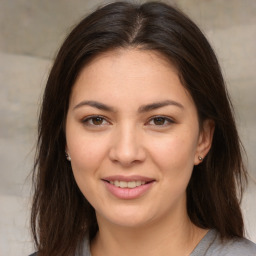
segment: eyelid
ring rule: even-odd
[[[158,127],[164,127],[172,124],[175,123],[174,119],[170,117],[162,115],[158,115],[150,117],[146,123],[146,124]],[[152,124],[148,124],[156,118],[163,118],[163,119],[169,123],[166,124],[160,125]]]
[[[82,119],[81,121],[84,125],[97,127],[98,126],[98,127],[106,125],[106,124],[103,124],[97,125],[88,123],[88,121],[92,120],[94,118],[102,118],[106,123],[107,121],[107,126],[108,125],[112,123],[104,116],[100,115],[90,115],[88,116],[87,116],[83,118]]]
[[[85,125],[95,127],[99,127],[107,125],[110,125],[111,123],[107,117],[100,115],[90,115],[81,119],[81,122]],[[149,125],[159,127],[165,127],[170,125],[174,123],[175,123],[174,119],[168,116],[160,115],[156,115],[151,117],[147,120],[146,125]],[[88,122],[94,118],[102,118],[105,123],[97,125],[92,123],[90,123]],[[154,124],[150,124],[150,122],[157,118],[163,118],[165,123],[161,125]]]

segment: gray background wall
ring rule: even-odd
[[[29,230],[30,190],[30,172],[32,165],[35,141],[36,127],[38,108],[42,92],[52,60],[60,44],[71,27],[83,16],[105,1],[59,0],[54,1],[48,0],[0,0],[0,143],[0,255],[26,255],[33,250]],[[256,102],[255,98],[256,94],[256,0],[179,0],[175,1],[168,1],[176,4],[190,16],[203,30],[213,45],[221,63],[234,104],[237,115],[237,121],[243,142],[248,154],[248,166],[252,179],[256,180],[256,166],[255,162],[256,144]],[[256,243],[256,185],[251,181],[242,205],[247,227],[247,235]]]

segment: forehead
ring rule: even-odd
[[[97,97],[97,100],[112,101],[117,101],[121,98],[124,99],[128,97],[138,101],[142,99],[157,101],[167,97],[185,98],[188,97],[190,101],[191,99],[190,95],[182,85],[179,76],[178,71],[175,66],[160,53],[156,51],[135,49],[116,49],[99,55],[90,61],[81,71],[73,87],[70,101],[71,100],[76,102],[85,98],[89,100],[96,100],[89,97]]]
[[[131,64],[137,65],[138,67],[141,63],[145,64],[145,62],[147,62],[153,65],[157,65],[155,67],[159,65],[163,67],[164,66],[168,69],[170,68],[178,74],[178,71],[172,61],[160,52],[155,50],[150,50],[142,48],[138,48],[131,47],[127,48],[118,48],[106,51],[97,55],[89,61],[81,71],[82,73],[83,69],[92,68],[96,67],[96,64],[107,63],[105,62],[116,64],[118,61],[118,64],[127,64],[126,68]],[[134,66],[130,66],[131,69]],[[143,64],[143,66],[141,68],[145,66]]]
[[[95,79],[99,79],[103,76],[99,76],[100,74],[105,76],[104,78],[108,77],[112,78],[116,77],[121,74],[126,78],[132,78],[136,77],[140,78],[144,78],[155,75],[160,75],[167,72],[168,73],[172,72],[179,76],[177,69],[171,61],[161,53],[157,51],[153,50],[149,50],[138,48],[129,48],[119,48],[107,51],[100,54],[90,60],[81,70],[75,83],[76,84],[80,81],[90,77],[91,79],[93,75]]]

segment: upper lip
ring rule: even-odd
[[[143,176],[137,175],[126,176],[120,175],[116,175],[112,176],[105,177],[101,180],[110,181],[124,181],[128,182],[133,181],[140,181],[151,182],[155,180],[155,179]]]

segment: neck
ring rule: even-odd
[[[208,231],[197,227],[192,223],[187,215],[178,220],[173,221],[164,218],[160,221],[156,221],[140,227],[123,227],[117,226],[112,223],[101,225],[101,221],[99,221],[99,231],[91,246],[91,251],[93,256],[98,256],[105,255],[103,256],[117,255],[115,254],[126,256],[131,255],[135,256],[144,255],[150,256],[169,255],[182,256],[190,254],[202,238]]]

